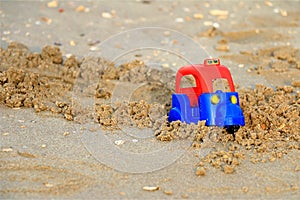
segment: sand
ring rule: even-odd
[[[133,198],[141,199],[174,198],[284,198],[299,199],[300,175],[299,149],[300,145],[300,76],[299,33],[299,14],[297,2],[230,2],[224,3],[186,2],[160,3],[151,1],[96,3],[54,1],[29,3],[21,2],[2,2],[0,10],[3,24],[0,59],[0,108],[1,160],[0,171],[1,187],[0,191],[3,198]],[[176,54],[162,52],[159,48],[136,50],[115,58],[111,52],[120,52],[142,44],[129,37],[130,43],[122,42],[122,34],[114,39],[106,40],[111,34],[137,27],[155,25],[177,30],[188,35],[201,44],[210,54],[220,58],[222,63],[231,69],[247,124],[232,135],[222,128],[206,127],[203,122],[188,125],[180,122],[167,123],[167,114],[170,109],[176,70],[187,61]],[[145,45],[154,44],[177,46],[181,51],[188,49],[186,39],[169,29],[148,29]],[[135,11],[129,14],[123,9],[135,7]],[[21,7],[22,18],[13,15]],[[36,14],[31,14],[30,9],[39,10]],[[135,37],[145,38],[144,33]],[[81,21],[74,21],[74,17],[78,17]],[[77,27],[66,26],[75,23]],[[237,16],[246,17],[246,21]],[[72,30],[67,33],[64,28]]]

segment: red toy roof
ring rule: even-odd
[[[187,94],[190,100],[192,106],[198,105],[198,97],[203,93],[213,93],[213,86],[212,82],[216,79],[221,78],[227,79],[230,89],[233,93],[235,91],[234,86],[230,72],[228,68],[220,64],[219,59],[206,59],[203,64],[199,64],[184,66],[179,69],[176,76],[176,83],[175,92],[178,93]],[[196,83],[196,87],[184,88],[180,88],[180,82],[182,77],[188,75],[192,75],[195,79]]]

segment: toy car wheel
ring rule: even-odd
[[[240,126],[238,125],[229,125],[231,126],[226,126],[225,128],[228,133],[233,134],[239,130]]]

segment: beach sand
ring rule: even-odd
[[[132,1],[120,2],[48,1],[42,2],[2,1],[0,5],[1,26],[0,79],[0,136],[0,163],[1,197],[7,199],[49,198],[110,199],[165,199],[169,198],[190,199],[210,198],[223,199],[283,198],[298,199],[300,195],[300,153],[300,100],[299,1],[244,1],[216,1],[212,2],[198,1]],[[220,128],[204,126],[203,122],[189,125],[178,122],[168,123],[166,118],[171,105],[171,95],[174,91],[176,71],[180,66],[196,62],[201,63],[206,56],[220,57],[221,63],[230,68],[247,124],[233,135]]]

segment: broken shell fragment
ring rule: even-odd
[[[144,185],[143,190],[148,191],[155,191],[159,190],[159,186],[145,186]]]

